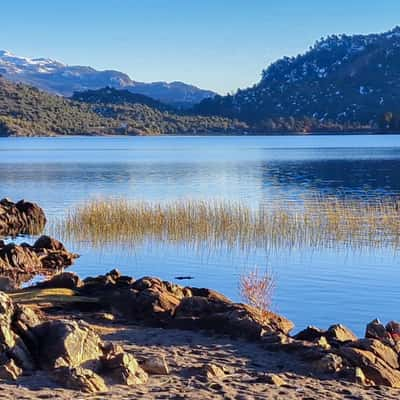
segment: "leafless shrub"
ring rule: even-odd
[[[271,309],[273,292],[275,287],[273,278],[267,269],[265,271],[261,271],[257,266],[253,269],[247,271],[240,276],[239,283],[239,291],[241,296],[245,303],[260,310],[263,315],[267,314]]]

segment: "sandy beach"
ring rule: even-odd
[[[170,368],[170,375],[151,375],[148,384],[134,386],[110,385],[107,393],[86,394],[62,388],[50,380],[44,372],[37,372],[33,375],[20,378],[17,384],[0,384],[0,399],[162,399],[228,399],[243,400],[264,399],[311,400],[330,399],[367,400],[373,399],[392,400],[400,398],[400,391],[385,387],[374,387],[368,388],[349,382],[335,380],[334,376],[311,376],[308,368],[292,354],[268,351],[259,344],[223,336],[210,335],[205,333],[103,322],[92,325],[104,340],[122,345],[125,351],[133,354],[139,361],[154,356],[165,356]],[[213,363],[224,370],[226,377],[211,379],[206,377],[203,372],[203,367]],[[281,386],[271,383],[269,378],[271,374],[279,376],[285,382]]]

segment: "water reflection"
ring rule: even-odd
[[[374,197],[384,195],[400,195],[400,136],[313,136],[309,137],[220,137],[216,138],[174,137],[142,138],[54,138],[0,139],[0,187],[3,193],[0,197],[25,198],[40,203],[51,218],[57,218],[77,203],[93,197],[119,197],[160,201],[184,198],[219,198],[244,201],[249,204],[268,204],[274,200],[286,199],[297,200],[311,193]],[[179,275],[190,275],[196,278],[189,284],[197,286],[210,286],[238,300],[237,279],[243,268],[269,264],[277,277],[276,309],[295,321],[299,328],[310,323],[323,327],[334,322],[346,323],[361,335],[366,322],[376,317],[386,320],[396,318],[398,311],[398,292],[399,270],[398,253],[384,246],[375,249],[317,248],[305,246],[301,248],[251,249],[246,250],[221,248],[211,252],[207,247],[176,243],[144,242],[131,251],[123,247],[110,247],[94,248],[85,244],[70,242],[65,246],[83,255],[72,269],[82,276],[102,274],[114,267],[120,268],[123,273],[136,276],[157,275],[170,280]]]

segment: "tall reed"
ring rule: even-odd
[[[191,243],[196,244],[206,242],[213,246],[256,247],[285,247],[308,246],[329,247],[335,245],[343,245],[359,247],[368,246],[391,246],[397,249],[400,243],[400,200],[390,198],[372,201],[340,199],[332,197],[306,199],[301,202],[285,201],[255,208],[250,207],[242,203],[218,200],[187,200],[164,202],[130,201],[122,199],[102,199],[92,200],[77,206],[68,212],[65,218],[52,224],[51,231],[63,240],[74,240],[88,242],[92,245],[101,246],[108,243],[131,244],[150,239],[180,243]]]

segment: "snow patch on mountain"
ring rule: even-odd
[[[162,102],[184,106],[189,106],[199,102],[206,98],[212,97],[216,94],[211,91],[205,90],[180,82],[157,82],[147,83],[134,81],[126,74],[112,70],[98,71],[93,68],[84,66],[70,66],[49,58],[34,58],[17,56],[6,50],[0,50],[0,75],[12,81],[26,83],[52,93],[65,96],[71,96],[75,91],[95,90],[109,86],[118,89],[124,89],[151,97]]]

